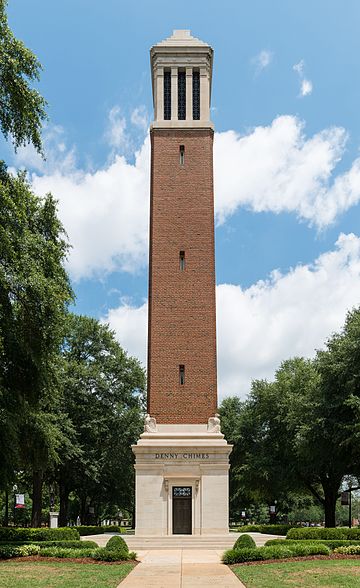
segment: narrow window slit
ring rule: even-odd
[[[179,258],[180,270],[183,271],[185,270],[185,251],[180,251],[179,256]]]
[[[185,383],[185,366],[183,365],[179,365],[179,381],[180,385],[184,385]]]
[[[184,145],[180,145],[179,151],[180,157],[180,165],[184,165],[185,161],[185,147]]]

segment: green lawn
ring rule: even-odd
[[[314,561],[275,563],[252,566],[234,566],[233,570],[247,588],[298,588],[296,587],[307,588],[333,587],[340,588],[360,588],[360,560],[316,560]]]
[[[107,565],[47,562],[15,562],[8,561],[0,563],[0,588],[88,588],[92,587],[101,588],[115,588],[128,574],[133,568],[135,564],[129,563],[114,565]]]

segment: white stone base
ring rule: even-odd
[[[135,535],[140,536],[173,536],[172,521],[172,499],[174,486],[192,486],[192,535],[223,535],[228,533],[228,485],[229,455],[233,446],[228,445],[221,433],[211,433],[207,431],[207,425],[157,425],[157,432],[143,433],[136,445],[132,446],[136,459],[136,526]]]

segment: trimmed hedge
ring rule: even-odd
[[[352,540],[327,540],[323,539],[323,540],[317,539],[319,540],[311,540],[311,544],[316,545],[325,545],[332,549],[339,547],[353,545],[360,545],[360,541]],[[305,545],[309,543],[309,540],[303,540],[281,539],[271,539],[266,542],[264,546],[281,545],[287,545],[300,544]]]
[[[81,526],[71,527],[78,531],[81,537],[82,536],[109,533],[120,533],[124,532],[120,526],[113,525],[111,526]]]
[[[241,527],[238,527],[237,532],[243,533],[252,532],[256,532],[265,534],[278,535],[286,535],[289,530],[293,528],[291,525],[284,525],[280,524],[278,525],[245,525]]]
[[[108,541],[106,545],[106,549],[111,550],[121,550],[127,552],[129,551],[128,547],[125,541],[122,537],[118,536],[112,536]]]
[[[306,545],[300,545],[278,546],[262,547],[250,549],[234,549],[226,551],[223,556],[222,561],[227,564],[241,563],[251,561],[258,561],[272,559],[278,559],[302,556],[317,555],[329,555],[330,551],[328,547],[324,545],[316,545],[309,543]]]
[[[238,550],[236,549],[251,548],[255,548],[256,544],[254,540],[250,535],[244,534],[243,533],[236,541],[233,547],[233,549]]]
[[[336,548],[334,551],[334,553],[349,555],[360,555],[360,545],[350,545],[352,546],[340,547]]]
[[[294,528],[289,530],[287,534],[287,539],[292,539],[297,540],[301,539],[306,540],[323,539],[332,540],[336,539],[341,540],[349,539],[360,540],[360,528],[347,528],[343,527],[335,528],[323,528],[312,527],[308,528]]]
[[[76,548],[54,547],[46,547],[40,550],[40,555],[43,557],[73,558],[80,558],[87,557],[92,558],[94,554],[97,550],[92,548]]]
[[[33,542],[46,541],[79,540],[80,536],[78,532],[75,528],[66,527],[62,528],[26,528],[4,527],[0,527],[0,540],[9,542],[16,541],[26,541],[28,540]]]
[[[94,541],[87,540],[80,541],[80,539],[75,541],[66,541],[68,540],[60,541],[42,541],[38,542],[41,550],[44,547],[56,547],[77,548],[81,548],[85,547],[92,548],[97,548],[98,544]],[[14,542],[4,541],[0,541],[0,546],[4,545],[9,546],[33,545],[35,541],[18,541]]]
[[[0,559],[9,559],[15,557],[24,557],[38,554],[40,550],[40,546],[31,544],[31,545],[16,546],[8,545],[0,546]]]

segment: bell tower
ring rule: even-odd
[[[190,31],[180,30],[164,41],[153,47],[150,52],[154,103],[154,121],[151,126],[151,180],[148,349],[148,412],[160,423],[205,423],[215,414],[217,405],[216,374],[215,260],[214,255],[213,135],[213,126],[210,120],[210,101],[213,53],[212,48],[190,35]]]
[[[150,130],[151,140],[148,356],[148,393],[144,432],[133,449],[136,459],[136,535],[223,535],[228,533],[228,477],[230,446],[226,442],[220,428],[220,420],[217,414],[215,277],[213,164],[213,125],[210,118],[213,48],[194,37],[186,30],[175,30],[171,36],[150,49],[154,114]]]

